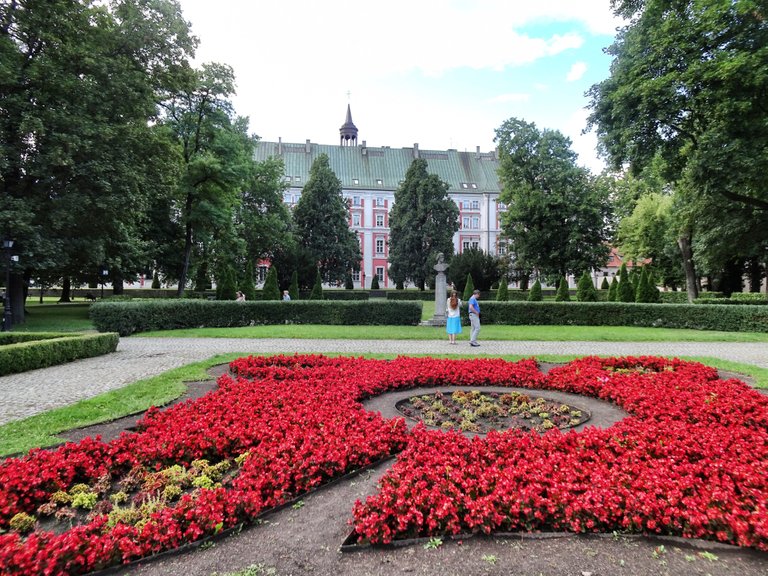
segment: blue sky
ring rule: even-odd
[[[417,142],[422,149],[492,150],[495,131],[509,117],[518,117],[542,128],[557,129],[572,139],[580,163],[597,172],[603,167],[596,155],[594,135],[582,135],[587,116],[585,91],[609,75],[610,58],[603,53],[621,22],[612,16],[608,0],[542,0],[522,3],[511,0],[392,0],[377,4],[343,0],[292,0],[288,2],[253,0],[180,0],[183,13],[200,41],[196,62],[216,61],[233,66],[239,91],[233,100],[237,113],[250,118],[251,131],[267,141],[337,143],[348,102],[361,140],[372,146],[410,147]]]

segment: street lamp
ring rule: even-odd
[[[109,271],[107,267],[106,266],[102,266],[100,271],[101,279],[101,298],[103,301],[104,295],[104,287],[106,279],[109,273]]]
[[[11,250],[14,244],[13,240],[9,238],[5,238],[3,241],[3,247],[6,257],[6,276],[5,285],[4,308],[4,312],[2,326],[2,331],[10,331],[12,326],[12,315],[10,295],[10,278],[11,256]]]

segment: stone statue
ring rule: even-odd
[[[447,282],[445,272],[449,266],[445,262],[443,253],[438,253],[436,263],[433,269],[437,272],[435,280],[435,312],[431,324],[436,325],[445,325],[446,319]]]

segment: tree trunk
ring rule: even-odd
[[[686,279],[686,285],[689,303],[698,297],[698,288],[693,258],[693,254],[691,242],[691,235],[689,231],[685,231],[678,239],[678,245],[680,249],[683,262],[683,266]]]
[[[69,276],[64,276],[62,284],[62,289],[60,298],[58,302],[63,303],[67,303],[71,302],[71,280]]]
[[[747,263],[750,288],[750,293],[759,293],[763,276],[763,271],[758,258],[751,258]]]
[[[177,295],[180,299],[183,296],[188,274],[192,248],[193,232],[191,220],[192,204],[192,193],[187,194],[186,207],[185,241],[182,268],[179,278],[179,281],[177,291]]]
[[[124,279],[122,273],[122,271],[118,269],[114,269],[112,273],[112,295],[120,295],[124,294]]]

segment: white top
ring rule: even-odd
[[[460,311],[462,303],[461,299],[458,299],[458,305],[456,309],[451,309],[450,304],[450,298],[448,298],[446,302],[446,313],[447,317],[460,317]]]

